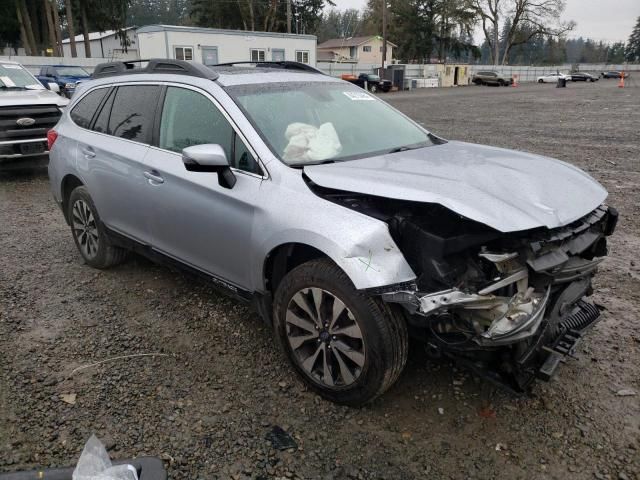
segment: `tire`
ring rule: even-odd
[[[542,79],[538,79],[538,83],[544,83],[544,80]]]
[[[371,85],[369,88],[370,92],[373,93],[377,93],[378,89],[377,85]]]
[[[310,389],[332,402],[353,406],[358,406],[374,400],[392,386],[401,374],[406,362],[408,350],[408,337],[406,323],[401,313],[390,306],[356,289],[343,271],[329,259],[319,259],[302,264],[291,271],[284,277],[277,289],[274,300],[274,320],[275,334],[280,345],[292,366]],[[319,316],[315,306],[322,305]]]
[[[112,245],[106,233],[94,203],[85,186],[79,186],[73,190],[69,198],[67,217],[70,221],[72,235],[77,248],[86,263],[94,268],[105,269],[118,264],[124,260],[127,254],[126,250]]]

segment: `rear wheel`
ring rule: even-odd
[[[126,250],[113,246],[110,241],[100,220],[97,210],[85,186],[79,186],[72,191],[68,203],[68,216],[75,244],[86,263],[93,267],[103,269],[121,263],[127,254]]]
[[[343,271],[328,259],[320,259],[303,264],[288,273],[279,285],[274,301],[274,318],[276,335],[291,364],[308,386],[323,397],[335,402],[355,406],[371,401],[383,393],[397,380],[405,365],[408,351],[408,339],[406,325],[401,314],[383,303],[357,290]]]

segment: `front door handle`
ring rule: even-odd
[[[96,154],[92,147],[87,147],[80,150],[82,151],[82,152],[85,157],[89,158],[93,158],[97,155]]]
[[[155,171],[151,172],[146,171],[145,170],[144,175],[150,182],[151,183],[160,184],[164,183],[164,179],[160,176]]]

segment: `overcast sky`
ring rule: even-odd
[[[566,0],[567,6],[562,20],[574,20],[577,24],[575,29],[569,37],[576,37],[581,36],[610,42],[627,40],[638,16],[640,16],[640,0]],[[366,0],[333,0],[337,8],[341,9],[352,8],[361,8],[366,4]]]

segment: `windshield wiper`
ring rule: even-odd
[[[15,86],[0,85],[0,89],[7,90],[26,90],[26,88],[25,87]]]
[[[311,166],[327,164],[335,163],[336,161],[331,159],[327,159],[325,160],[320,160],[322,161],[304,163],[296,164],[290,164],[289,166],[293,168],[302,168],[306,166]]]
[[[425,147],[425,145],[420,144],[422,145],[412,146],[402,146],[392,149],[387,152],[388,154],[402,152],[406,151],[413,150]]]

